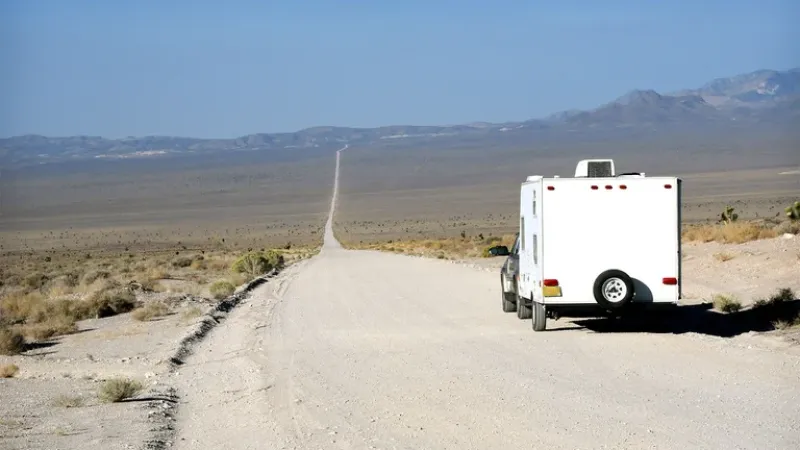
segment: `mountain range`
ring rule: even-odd
[[[231,139],[203,139],[183,137],[153,136],[110,139],[94,136],[49,137],[38,135],[26,135],[0,139],[0,159],[6,168],[99,158],[112,159],[151,158],[205,154],[236,151],[273,151],[284,149],[300,152],[304,149],[350,146],[424,146],[432,148],[465,145],[530,145],[533,141],[566,142],[576,139],[622,139],[632,134],[651,133],[670,135],[681,134],[727,136],[732,131],[750,133],[796,133],[800,117],[800,68],[783,71],[764,70],[713,80],[698,88],[662,94],[652,90],[633,90],[611,102],[590,110],[570,110],[531,120],[501,123],[479,123],[445,126],[388,126],[372,128],[329,127],[321,126],[288,133],[258,133]]]

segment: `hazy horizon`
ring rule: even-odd
[[[49,2],[7,1],[0,6],[3,39],[10,44],[0,48],[0,84],[5,106],[0,111],[0,137],[36,134],[48,136],[172,136],[227,139],[255,133],[291,132],[318,126],[366,128],[393,125],[438,125],[528,120],[571,109],[592,109],[634,89],[653,89],[661,93],[697,87],[713,79],[764,69],[783,70],[800,66],[800,31],[791,23],[800,7],[792,1],[709,1],[701,5],[683,0],[662,4],[618,0],[599,4],[587,1],[545,2],[534,7],[522,1],[484,2],[391,2],[361,6],[317,0],[302,3],[236,1],[222,7],[203,2],[139,2],[133,4],[95,4],[84,0]]]

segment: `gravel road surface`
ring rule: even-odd
[[[177,376],[181,396],[176,447],[180,449],[499,449],[796,449],[800,438],[800,363],[797,353],[747,345],[747,341],[690,333],[681,334],[636,332],[598,333],[580,327],[570,321],[549,322],[547,332],[533,333],[531,323],[501,312],[498,275],[443,261],[374,252],[343,250],[333,237],[329,221],[323,250],[315,257],[291,267],[278,278],[262,286],[201,344]]]

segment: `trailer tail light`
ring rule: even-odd
[[[673,277],[666,277],[662,279],[663,284],[666,285],[677,285],[678,281],[677,278]]]
[[[671,189],[672,187],[672,185],[670,184],[666,184],[663,186],[667,189]]]
[[[559,285],[558,280],[554,279],[544,279],[542,283],[543,284],[542,291],[544,297],[559,297],[562,295],[561,288]]]
[[[547,186],[547,190],[552,191],[556,188],[553,186]]]

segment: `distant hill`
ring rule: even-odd
[[[578,139],[587,140],[608,138],[623,139],[632,133],[661,133],[665,136],[690,134],[719,137],[720,143],[732,139],[731,130],[753,136],[795,133],[800,117],[800,68],[786,71],[763,70],[714,80],[699,88],[664,94],[649,90],[634,90],[609,103],[587,111],[574,110],[559,112],[543,118],[504,123],[477,123],[448,126],[426,126],[398,125],[373,128],[357,128],[321,126],[288,133],[258,133],[231,139],[202,139],[182,137],[154,136],[108,139],[96,136],[51,137],[29,135],[0,139],[0,157],[3,167],[15,167],[91,159],[167,158],[171,156],[207,155],[228,152],[289,150],[299,152],[309,149],[339,148],[345,144],[353,146],[423,146],[431,148],[464,146],[530,146],[532,142],[568,142]]]
[[[721,78],[713,80],[698,89],[681,91],[671,95],[695,95],[703,97],[708,103],[716,107],[728,108],[739,107],[757,107],[770,106],[783,101],[795,99],[800,95],[800,67],[786,71],[762,70],[726,78]]]

